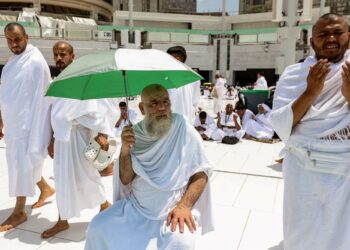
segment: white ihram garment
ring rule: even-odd
[[[226,92],[224,96],[225,98],[226,99],[233,100],[237,98],[238,94],[237,90],[234,88],[233,89],[231,93],[228,91]]]
[[[115,128],[115,136],[117,137],[121,136],[122,131],[125,126],[129,125],[129,120],[133,126],[134,125],[137,123],[137,112],[134,110],[128,107],[127,111],[128,113],[128,120],[122,120],[118,128]],[[117,121],[119,119],[118,117]]]
[[[258,114],[255,116],[255,120],[253,119],[249,119],[244,123],[243,127],[247,134],[256,138],[261,139],[272,139],[274,132],[272,125],[269,120],[269,112],[267,112],[263,114]]]
[[[48,101],[44,96],[51,80],[49,68],[44,58],[38,49],[32,45],[28,44],[24,52],[19,55],[13,55],[3,68],[0,89],[0,98],[1,114],[4,124],[4,129],[6,148],[6,154],[9,178],[9,196],[35,196],[35,184],[40,180],[43,166],[44,160],[47,155],[47,147],[50,140],[49,105]]]
[[[214,98],[214,106],[213,110],[214,114],[221,112],[223,104],[223,102],[225,91],[226,87],[225,89],[226,80],[223,78],[218,78],[216,81],[215,87],[217,92],[218,97],[216,98]]]
[[[221,130],[217,128],[217,126],[214,120],[211,116],[207,115],[205,123],[203,124],[200,122],[199,115],[197,115],[195,120],[194,127],[198,127],[199,126],[205,129],[205,131],[199,131],[199,134],[204,134],[209,138],[213,139],[214,140],[221,140],[224,136],[225,133]]]
[[[245,125],[249,120],[254,119],[254,114],[251,110],[247,109],[246,109],[242,118],[241,123],[241,124],[243,127],[243,129]]]
[[[173,124],[168,134],[159,139],[150,137],[145,130],[143,120],[134,126],[136,141],[131,153],[133,168],[136,174],[135,179],[127,186],[122,185],[119,178],[119,166],[116,162],[114,185],[114,206],[96,216],[89,225],[85,250],[104,250],[111,249],[115,250],[166,249],[178,249],[185,250],[194,249],[196,236],[200,232],[205,233],[213,230],[212,220],[209,177],[212,169],[205,156],[202,140],[199,135],[191,125],[185,122],[184,118],[177,114],[173,114]],[[192,213],[197,224],[197,233],[193,234],[188,231],[187,225],[184,233],[173,232],[165,225],[167,216],[181,198],[187,187],[190,177],[196,173],[204,171],[208,176],[208,183],[203,193],[192,209]]]
[[[266,90],[268,89],[268,85],[266,80],[264,76],[262,76],[258,78],[254,87],[254,89],[259,90]]]
[[[238,139],[242,139],[245,133],[244,129],[242,127],[239,131],[235,128],[230,128],[224,127],[223,129],[219,129],[225,133],[223,133],[217,134],[221,136],[221,138],[217,138],[217,140],[222,140],[224,136],[237,137]],[[224,126],[228,126],[232,127],[235,126],[234,120],[234,116],[238,116],[236,113],[233,112],[229,115],[227,115],[225,111],[223,112],[221,112],[220,119],[220,124]],[[240,123],[240,118],[238,117],[237,118],[238,123]]]
[[[170,89],[168,90],[169,96],[171,103],[171,109],[173,113],[177,113],[183,115],[188,122],[192,124],[194,122],[196,109],[199,102],[200,96],[200,81],[197,81],[190,84],[188,84],[179,88],[174,89]]]
[[[304,91],[307,86],[306,80],[310,66],[316,63],[316,58],[309,57],[302,63],[296,64],[288,67],[282,75],[275,92],[274,109],[270,115],[270,119],[276,131],[286,144],[286,153],[283,164],[284,178],[285,182],[284,193],[284,250],[310,249],[325,250],[333,249],[338,250],[348,250],[350,245],[350,171],[350,151],[349,130],[350,120],[349,105],[341,93],[342,80],[341,75],[341,69],[344,59],[338,63],[331,65],[331,70],[327,77],[322,92],[298,124],[292,129],[293,117],[292,104]],[[329,135],[335,135],[338,139],[330,139]],[[345,58],[349,59],[349,51],[346,51]]]
[[[90,162],[86,160],[83,154],[85,148],[91,138],[95,136],[100,132],[113,137],[115,121],[118,115],[118,104],[117,100],[107,99],[103,99],[83,101],[62,98],[56,99],[53,105],[51,119],[55,138],[54,151],[54,170],[56,191],[57,205],[61,219],[65,220],[74,217],[80,216],[80,211],[87,208],[93,208],[103,203],[106,199],[103,186],[99,172],[94,168]]]

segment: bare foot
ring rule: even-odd
[[[26,213],[24,212],[19,212],[21,213],[11,215],[1,224],[0,228],[0,232],[8,231],[9,230],[16,227],[18,225],[26,221],[27,219]]]
[[[105,169],[100,172],[100,175],[103,176],[109,176],[113,175],[114,171],[114,162],[112,162],[112,163],[108,165]]]
[[[267,143],[272,144],[273,142],[273,141],[268,139],[260,138],[261,139],[256,139],[256,141],[264,143]]]
[[[111,205],[107,200],[102,204],[101,204],[100,208],[100,212],[104,211],[105,210],[111,206]]]
[[[32,209],[38,208],[44,205],[45,202],[47,198],[48,198],[54,194],[55,193],[55,189],[49,186],[48,187],[44,189],[41,193],[37,202],[32,205]]]
[[[280,159],[276,159],[275,162],[282,164],[284,159],[285,158],[278,158]]]
[[[69,228],[69,224],[67,220],[59,220],[53,227],[43,232],[41,235],[42,238],[48,238],[52,237],[60,232],[68,229]]]
[[[242,137],[248,140],[252,140],[255,138],[251,136],[252,135],[246,134]]]

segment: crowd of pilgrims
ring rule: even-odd
[[[227,86],[227,91],[225,95],[225,99],[230,101],[213,117],[208,110],[204,110],[202,107],[198,106],[194,118],[187,119],[194,127],[205,141],[219,141],[225,143],[233,139],[234,143],[227,143],[230,144],[234,144],[243,138],[260,142],[271,143],[278,141],[274,130],[269,120],[269,115],[272,109],[265,103],[258,104],[256,114],[247,108],[247,103],[246,99],[243,95],[239,95],[236,89],[230,86]],[[129,124],[136,124],[141,118],[138,117],[137,111],[131,108],[128,108],[126,102],[122,101],[119,103],[120,115],[116,123],[116,136],[120,135],[123,128]],[[201,99],[205,100],[208,97],[202,92]]]

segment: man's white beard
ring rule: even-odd
[[[150,117],[149,114],[146,114],[144,119],[145,127],[147,131],[152,137],[156,137],[159,138],[163,136],[168,133],[171,127],[172,123],[172,116],[170,113],[167,118],[157,119],[154,117]]]

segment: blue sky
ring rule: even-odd
[[[197,0],[197,11],[200,12],[214,12],[221,11],[222,7],[222,0]],[[226,7],[227,11],[232,13],[238,12],[238,6],[239,0],[226,0]]]

